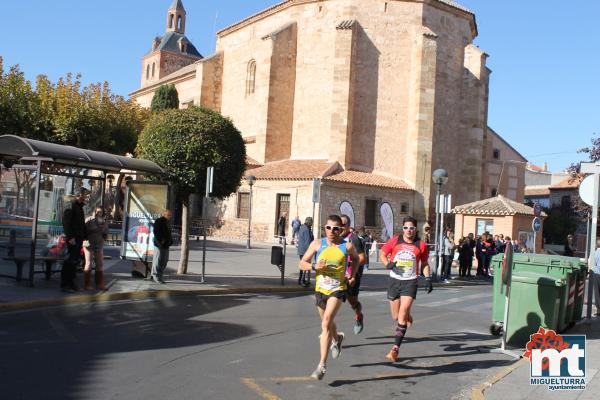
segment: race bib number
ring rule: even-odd
[[[411,251],[400,250],[396,255],[394,259],[394,266],[392,270],[393,273],[402,279],[408,279],[416,277],[417,264],[417,260],[415,254]]]

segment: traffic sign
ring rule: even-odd
[[[589,205],[593,205],[594,197],[594,175],[590,175],[583,179],[580,185],[579,190],[579,195],[582,201]]]
[[[532,225],[533,230],[537,233],[538,232],[541,230],[541,219],[537,217],[536,216],[533,220]]]
[[[533,207],[533,209],[535,217],[540,217],[542,209],[540,204],[539,203],[535,203]]]

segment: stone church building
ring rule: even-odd
[[[253,188],[252,228],[255,239],[275,236],[278,216],[285,212],[305,218],[313,215],[313,187],[319,192],[314,210],[316,223],[321,225],[328,214],[339,212],[342,201],[354,212],[354,225],[377,233],[385,226],[380,207],[386,203],[391,206],[395,231],[406,215],[414,215],[421,222],[435,220],[435,189],[430,176],[437,167],[448,170],[449,180],[442,190],[453,195],[453,204],[469,203],[500,193],[516,201],[523,202],[525,159],[487,125],[489,79],[491,71],[485,66],[488,55],[473,43],[478,31],[474,13],[450,0],[285,0],[216,33],[216,52],[203,58],[185,35],[187,16],[181,0],[175,0],[167,11],[167,34],[152,41],[151,51],[143,57],[141,88],[130,94],[140,105],[149,107],[154,92],[161,84],[175,84],[182,107],[197,105],[213,109],[230,118],[242,133],[247,146],[248,174],[257,178]],[[244,181],[237,194],[211,208],[212,215],[219,220],[217,235],[244,238],[248,223],[249,189]]]

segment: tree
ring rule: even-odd
[[[31,82],[26,80],[18,65],[12,66],[5,74],[4,70],[2,57],[0,57],[0,132],[3,134],[13,134],[18,136],[45,140],[45,134],[38,123],[39,117],[39,108],[35,92],[32,87]]]
[[[173,185],[177,194],[181,199],[183,207],[182,218],[182,238],[180,264],[178,270],[179,275],[187,273],[189,250],[188,246],[189,202],[190,194],[204,191],[206,180],[206,167],[213,166],[215,176],[212,195],[220,200],[234,193],[239,186],[245,169],[246,149],[241,135],[230,120],[225,118],[218,113],[204,108],[193,107],[188,109],[173,109],[154,114],[140,135],[136,151],[139,157],[154,161],[165,170],[166,177]]]
[[[174,84],[168,85],[163,85],[158,88],[155,93],[152,99],[151,104],[151,111],[155,113],[167,109],[176,109],[179,107],[179,103],[178,94]]]
[[[80,75],[68,74],[54,85],[45,75],[39,75],[36,79],[35,89],[20,70],[18,65],[12,67],[5,74],[0,57],[0,133],[10,134],[90,149],[120,154],[134,151],[138,136],[149,116],[149,112],[132,101],[112,93],[107,82],[93,84],[83,87]]]

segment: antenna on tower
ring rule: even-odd
[[[216,32],[217,22],[219,14],[219,10],[217,10],[215,16],[214,24],[213,28],[214,46],[214,51],[212,52],[216,52]]]

